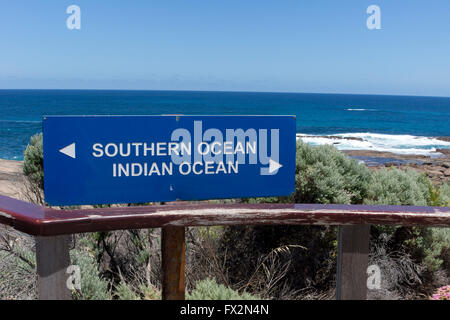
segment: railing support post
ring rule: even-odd
[[[356,225],[354,226],[339,226],[338,231],[338,249],[337,266],[336,289],[336,300],[367,300],[367,273],[369,250],[370,225]]]
[[[41,300],[71,300],[71,294],[67,286],[67,280],[69,275],[65,273],[70,264],[69,249],[69,236],[63,235],[64,236],[41,237],[36,237],[36,259],[38,279],[37,283],[38,299]]]
[[[163,271],[162,288],[162,300],[185,300],[185,227],[180,227],[168,226],[162,228],[161,242],[162,256],[162,267]]]

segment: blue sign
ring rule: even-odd
[[[169,116],[46,116],[43,121],[44,143],[44,179],[45,201],[51,205],[70,205],[155,202],[166,201],[256,197],[290,195],[295,188],[296,121],[294,116]]]

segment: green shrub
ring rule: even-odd
[[[26,179],[24,186],[25,188],[24,195],[29,202],[40,204],[44,204],[44,200],[43,191],[44,185],[43,158],[43,143],[42,132],[41,134],[37,134],[31,137],[28,145],[24,153],[23,173]]]
[[[186,300],[255,300],[260,299],[256,296],[253,296],[245,292],[241,294],[221,284],[217,284],[216,279],[206,279],[197,282],[195,288],[191,293],[186,295]]]
[[[363,203],[368,204],[399,205],[409,205],[426,206],[431,203],[430,189],[432,186],[430,180],[423,175],[413,170],[403,170],[395,168],[384,168],[374,172],[367,190],[367,196]]]
[[[357,204],[362,202],[366,194],[371,175],[370,170],[363,164],[359,164],[357,160],[350,158],[332,146],[325,145],[317,146],[312,146],[298,141],[296,153],[296,188],[294,198],[295,203],[322,203]]]
[[[446,181],[448,182],[444,183],[438,188],[437,203],[438,206],[449,206],[450,208],[450,181]]]
[[[294,194],[289,197],[277,197],[257,198],[247,199],[246,201],[253,203],[293,202],[297,203],[346,204],[361,204],[367,192],[367,187],[371,177],[371,171],[363,164],[359,164],[357,160],[352,159],[332,146],[326,145],[314,146],[298,141],[296,148],[296,159],[295,190]]]
[[[43,190],[44,186],[43,160],[43,137],[42,133],[31,136],[29,143],[26,148],[24,155],[24,159],[23,172],[26,177],[34,184]]]
[[[141,299],[140,295],[133,290],[130,285],[126,284],[124,281],[121,281],[119,285],[116,287],[115,292],[119,300],[141,300]]]
[[[434,272],[438,270],[442,267],[450,274],[450,229],[446,228],[433,228],[419,227],[413,229],[414,236],[409,239],[404,243],[409,247],[409,249],[414,255],[416,259],[420,261],[426,266],[429,271]]]
[[[120,300],[161,300],[161,291],[154,286],[149,286],[143,283],[127,283],[123,278],[117,287],[116,285],[114,295]]]
[[[111,295],[108,288],[109,284],[108,281],[101,277],[98,269],[98,265],[93,253],[89,252],[88,248],[82,246],[82,248],[73,250],[70,252],[72,265],[77,265],[80,267],[81,277],[81,291],[74,293],[75,298],[89,300],[104,300],[111,299]]]

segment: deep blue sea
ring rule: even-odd
[[[450,136],[450,98],[432,97],[368,95],[288,93],[213,92],[175,91],[114,91],[92,90],[0,90],[0,158],[21,160],[30,136],[41,131],[41,123],[43,115],[147,115],[170,114],[203,114],[228,115],[232,114],[251,115],[296,115],[298,138],[312,144],[334,144],[340,149],[361,149],[389,151],[401,154],[437,154],[436,150],[440,148],[450,148],[450,143],[435,139],[431,137]],[[360,138],[338,140],[319,136],[338,135],[342,137]]]

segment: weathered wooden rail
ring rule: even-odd
[[[32,204],[0,195],[0,224],[10,225],[17,230],[36,236],[37,250],[38,291],[40,299],[64,299],[69,297],[64,271],[70,264],[68,257],[67,235],[77,233],[118,230],[125,229],[162,228],[163,286],[163,299],[184,299],[184,264],[185,260],[184,227],[193,226],[236,225],[339,225],[338,271],[337,276],[337,299],[366,299],[367,287],[366,288],[369,245],[369,225],[374,224],[416,226],[431,226],[450,227],[450,207],[380,206],[356,205],[284,204],[248,204],[174,203],[162,205],[70,210],[59,210]]]

